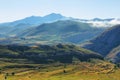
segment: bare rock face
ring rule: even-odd
[[[83,47],[87,49],[89,49],[93,51],[97,52],[103,55],[104,56],[105,56],[110,53],[110,51],[114,49],[115,48],[120,45],[120,25],[116,25],[110,28],[104,32],[99,36],[92,40],[88,43],[86,43],[86,44],[81,47]]]

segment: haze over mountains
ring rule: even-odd
[[[52,13],[52,14],[47,15],[43,17],[36,16],[32,16],[19,20],[11,22],[5,23],[1,23],[0,26],[0,34],[7,34],[14,35],[22,31],[27,29],[28,28],[37,26],[43,23],[53,22],[59,20],[64,19],[62,18],[66,18],[65,17],[59,14]]]
[[[3,23],[0,24],[0,36],[1,38],[0,43],[12,43],[10,44],[18,43],[25,43],[29,41],[30,45],[32,43],[62,43],[60,42],[69,43],[81,43],[91,39],[95,37],[105,30],[106,28],[111,27],[111,26],[119,23],[120,21],[119,19],[112,18],[104,19],[97,18],[86,20],[88,19],[78,19],[70,17],[66,17],[60,14],[53,13],[42,17],[38,16],[33,16],[29,17],[19,20],[13,22]],[[83,28],[84,26],[84,30]]]
[[[0,33],[1,35],[8,34],[15,35],[15,34],[27,29],[28,28],[37,26],[44,23],[49,23],[54,22],[60,20],[71,20],[81,22],[87,23],[91,25],[91,26],[98,27],[109,27],[113,25],[118,24],[120,21],[120,19],[111,18],[105,19],[96,18],[87,20],[88,19],[79,19],[68,17],[66,17],[60,14],[53,13],[42,17],[38,16],[32,16],[19,20],[11,22],[3,23],[0,24]]]

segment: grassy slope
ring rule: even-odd
[[[5,80],[115,80],[119,80],[120,76],[119,78],[120,69],[114,69],[114,64],[100,60],[94,59],[90,60],[90,62],[81,62],[74,56],[73,64],[72,62],[71,64],[65,63],[60,63],[56,61],[57,62],[46,64],[33,64],[35,63],[25,58],[10,58],[4,57],[0,58],[0,80],[4,80],[5,76],[6,76],[7,79]],[[17,53],[26,52],[35,52],[34,55],[37,52],[42,54],[44,53],[40,53],[46,51],[51,52],[52,50],[58,52],[61,50],[65,52],[65,53],[71,51],[79,51],[83,54],[89,55],[90,54],[95,54],[93,55],[97,54],[93,52],[73,45],[64,45],[58,44],[60,45],[48,46],[42,45],[38,47],[34,47],[30,48],[21,46],[9,46],[9,49],[8,46],[1,46],[1,48],[3,51],[9,50],[7,53],[9,52],[9,54],[15,54],[15,56],[17,51]],[[16,75],[12,75],[13,71],[15,74]],[[65,59],[69,57],[68,56],[66,57],[65,55]],[[2,49],[7,49],[5,50]],[[57,53],[60,54],[62,53]],[[30,57],[30,54],[29,55]]]
[[[85,62],[79,62],[71,64],[60,64],[62,63],[48,64],[19,64],[19,66],[27,65],[31,66],[35,66],[33,67],[27,68],[23,67],[17,68],[18,67],[14,68],[4,68],[0,71],[3,73],[0,74],[0,78],[1,80],[4,79],[5,75],[5,73],[9,73],[9,76],[7,76],[7,80],[119,80],[120,78],[119,73],[120,75],[120,69],[115,69],[113,64],[112,64],[108,62],[98,60],[96,61],[97,60],[92,60],[91,63]],[[10,65],[8,66],[13,65],[13,66],[18,63],[11,63],[7,64],[7,63],[5,64],[1,66],[0,66],[1,68]],[[15,75],[13,76],[10,74],[13,72],[15,72]],[[65,73],[64,71],[65,69]]]

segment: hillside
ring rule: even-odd
[[[95,58],[102,59],[102,56],[96,53],[89,50],[88,50],[81,48],[78,47],[73,45],[65,45],[60,44],[52,46],[45,45],[41,45],[34,47],[20,46],[16,45],[0,46],[0,58],[9,58],[24,59],[28,59],[29,61],[33,61],[35,63],[51,63],[56,62],[67,63],[71,63],[75,60],[72,58],[76,58],[81,61],[86,61],[90,59],[91,58]]]
[[[29,47],[20,45],[1,45],[0,48],[0,71],[0,79],[15,80],[40,80],[38,79],[45,80],[71,80],[77,79],[75,80],[85,80],[87,79],[92,80],[96,79],[101,80],[110,80],[119,79],[120,77],[119,78],[120,69],[113,64],[109,62],[103,60],[103,57],[100,55],[96,53],[86,49],[84,49],[74,45],[70,45],[56,44],[58,45],[51,46],[45,45],[41,45]]]
[[[106,60],[107,59],[115,63],[120,63],[120,44],[119,46],[110,51],[110,53],[106,56]]]
[[[114,26],[110,28],[104,32],[99,36],[89,42],[84,44],[83,47],[90,50],[97,52],[103,55],[104,56],[112,54],[113,56],[111,57],[114,57],[115,60],[116,57],[119,57],[118,54],[119,56],[118,52],[119,54],[119,49],[116,50],[117,46],[119,48],[118,46],[120,45],[120,34],[119,36],[120,32],[120,25],[115,25],[117,26]],[[116,60],[112,61],[114,62]]]
[[[64,34],[70,32],[76,32],[76,33],[80,31],[83,32],[83,31],[87,31],[92,29],[90,25],[85,23],[81,23],[76,21],[69,20],[66,20],[62,21],[58,21],[53,23],[49,23],[43,24],[28,31],[24,33],[23,32],[23,36],[27,36],[25,35],[30,36],[35,36],[39,35],[43,33],[52,34],[52,35],[55,34],[60,34],[58,35]],[[25,34],[26,33],[28,34]]]
[[[47,44],[62,43],[73,43],[75,44],[84,42],[91,39],[99,34],[105,30],[105,28],[101,28],[93,27],[86,23],[82,23],[77,21],[69,20],[60,20],[62,21],[58,21],[51,23],[45,23],[39,26],[25,30],[17,35],[18,39],[20,36],[20,39],[16,40],[10,40],[12,41],[11,44],[12,42],[16,43],[14,42],[18,43],[16,42],[21,43],[28,42],[27,45],[28,43],[31,44],[39,43],[42,44]],[[9,40],[8,38],[7,40]]]

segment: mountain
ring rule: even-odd
[[[18,20],[11,22],[1,23],[0,26],[0,34],[4,34],[4,35],[9,37],[13,36],[12,37],[19,33],[20,32],[21,32],[29,28],[37,26],[44,23],[50,23],[60,20],[70,20],[82,22],[87,23],[94,27],[107,27],[112,26],[116,24],[119,24],[120,23],[120,19],[112,18],[102,19],[98,18],[90,19],[78,19],[70,17],[66,17],[60,14],[54,13],[50,13],[52,14],[49,14],[45,16],[41,17],[42,16],[33,16],[27,17],[23,19]]]
[[[33,16],[27,17],[23,19],[11,22],[5,23],[1,23],[0,26],[0,39],[0,43],[6,43],[6,44],[10,42],[11,44],[14,43],[49,43],[57,43],[61,42],[68,43],[75,43],[75,44],[84,42],[91,39],[95,37],[105,30],[106,28],[110,27],[115,24],[119,24],[120,23],[120,19],[111,18],[103,19],[99,18],[89,19],[78,19],[70,17],[66,17],[60,14],[53,13],[42,17],[38,16]]]
[[[53,13],[51,14],[50,14],[46,16],[42,17],[38,16],[33,16],[29,17],[19,20],[13,22],[3,23],[0,24],[0,34],[4,34],[2,33],[9,35],[7,34],[11,35],[9,34],[14,35],[15,35],[19,32],[21,32],[26,29],[32,27],[37,26],[43,23],[47,23],[50,22],[48,23],[53,22],[59,20],[65,19],[65,17],[60,14],[57,14]]]
[[[34,28],[31,28],[33,29],[26,31],[28,32],[22,33],[24,37],[25,35],[28,36],[34,36],[39,35],[43,33],[52,34],[64,34],[70,32],[76,32],[76,33],[80,31],[82,31],[83,33],[83,31],[92,29],[90,25],[85,23],[82,23],[70,20],[66,20],[62,21],[59,21],[51,23],[46,23]],[[25,34],[26,33],[28,34]]]
[[[43,23],[53,22],[59,20],[66,18],[60,14],[52,13],[50,14],[42,17],[38,16],[32,16],[19,20],[15,21],[9,24],[15,25],[22,24],[20,23],[25,24],[38,25],[42,24]]]
[[[30,28],[18,34],[17,37],[19,37],[23,39],[24,38],[23,42],[24,41],[31,43],[31,42],[34,43],[38,42],[42,43],[40,42],[53,43],[51,44],[56,43],[75,43],[75,44],[84,42],[91,39],[99,34],[105,30],[105,28],[99,28],[90,26],[89,24],[76,21],[70,20],[60,20],[62,21],[58,21],[51,23],[45,23],[33,28]]]
[[[115,57],[119,57],[119,47],[117,46],[120,46],[120,25],[115,25],[117,26],[114,26],[110,28],[104,32],[99,36],[92,40],[91,40],[87,43],[83,45],[83,48],[85,48],[99,53],[103,55],[103,56],[112,57],[114,57],[110,59],[115,59]]]

